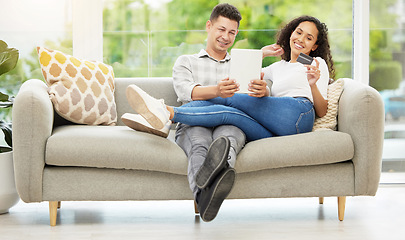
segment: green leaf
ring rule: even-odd
[[[0,146],[0,153],[8,152],[12,151],[12,148],[10,147],[4,146]]]
[[[5,94],[4,95],[1,91],[0,93],[0,108],[7,108],[12,106],[14,101],[14,99],[12,96],[10,99],[9,95]]]
[[[4,41],[0,40],[0,51],[2,51],[2,50],[7,48],[8,46]]]
[[[11,123],[3,122],[5,121],[0,121],[0,127],[4,134],[4,138],[7,144],[11,147],[12,147],[12,128]]]
[[[8,95],[1,92],[0,93],[0,101],[5,102],[3,101],[8,101],[9,100],[9,96]]]
[[[17,49],[13,48],[8,48],[8,46],[4,41],[0,40],[0,75],[1,75],[13,69],[16,65],[18,61],[19,56],[19,52]]]

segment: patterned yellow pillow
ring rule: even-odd
[[[329,129],[336,130],[337,120],[338,108],[338,104],[342,91],[343,91],[344,79],[338,79],[338,80],[329,85],[327,94],[328,100],[328,106],[326,115],[321,118],[316,118],[314,123],[313,130],[314,131],[324,129]]]
[[[43,47],[37,47],[37,50],[43,75],[48,86],[48,91],[56,112],[64,118],[75,123],[93,125],[115,125],[117,121],[117,117],[116,106],[114,98],[114,75],[112,67],[103,63],[78,59],[72,56],[63,53],[59,51],[47,49]]]

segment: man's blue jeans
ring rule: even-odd
[[[236,94],[232,97],[228,98],[216,98],[204,101],[193,101],[180,107],[174,108],[174,115],[173,122],[180,122],[188,125],[195,126],[213,127],[221,125],[233,125],[241,129],[246,135],[247,140],[251,141],[274,136],[281,136],[309,132],[312,130],[315,117],[315,113],[312,102],[306,98],[278,97],[266,97],[258,98],[249,96],[246,94]]]

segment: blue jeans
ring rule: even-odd
[[[312,102],[306,98],[278,97],[266,97],[258,98],[249,96],[246,94],[236,94],[232,97],[228,98],[216,98],[204,101],[193,101],[180,107],[175,107],[173,122],[180,122],[188,125],[195,126],[213,127],[221,125],[233,125],[241,129],[246,135],[247,140],[251,141],[274,136],[282,136],[308,132],[312,130],[315,117],[315,113]]]

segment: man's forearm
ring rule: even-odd
[[[218,91],[218,86],[214,85],[216,86],[195,86],[193,89],[191,96],[192,100],[206,100],[218,97],[219,96]]]

